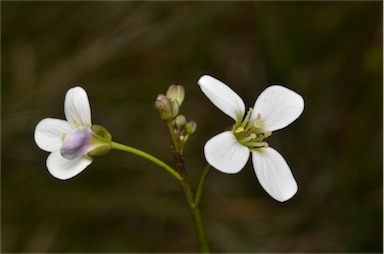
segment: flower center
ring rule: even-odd
[[[272,132],[263,132],[262,128],[264,124],[261,119],[261,115],[259,113],[254,121],[249,121],[252,114],[253,109],[250,108],[242,122],[239,123],[234,126],[233,132],[235,136],[239,143],[249,148],[257,148],[268,147],[268,143],[263,141],[266,138],[272,135]]]

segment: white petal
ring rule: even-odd
[[[242,99],[239,95],[226,85],[222,82],[208,75],[203,75],[198,81],[199,86],[203,92],[213,104],[226,114],[232,118],[237,122],[241,120],[245,113],[245,107],[244,103]]]
[[[282,86],[275,85],[269,87],[263,91],[257,99],[255,103],[253,112],[251,117],[251,121],[255,120],[258,114],[262,115],[261,116],[261,120],[264,124],[262,128],[265,131],[273,131],[281,129],[287,126],[297,119],[300,116],[304,109],[304,101],[302,96],[291,90]]]
[[[85,126],[91,126],[91,113],[90,106],[87,94],[83,88],[79,87],[75,87],[70,89],[69,89],[65,97],[64,109],[67,121],[73,128],[77,127],[79,124]]]
[[[252,151],[252,159],[255,172],[258,179],[261,185],[268,194],[272,197],[278,201],[283,202],[289,199],[294,196],[298,189],[298,187],[293,175],[287,163],[280,153],[279,153],[274,149],[270,147],[266,148],[263,148]]]
[[[71,129],[69,125],[66,121],[58,119],[49,118],[45,118],[38,123],[35,129],[34,137],[35,141],[39,148],[45,151],[51,152],[56,151],[60,149],[62,145],[62,138],[63,134],[67,132]]]
[[[46,163],[48,169],[51,174],[55,177],[62,180],[66,180],[75,176],[81,172],[90,164],[91,164],[92,160],[84,157],[79,157],[75,159],[71,160],[65,159],[65,158],[61,156],[60,151],[58,151],[51,153],[48,157]]]
[[[231,174],[239,172],[245,165],[247,163],[250,153],[248,148],[238,143],[238,142],[232,132],[226,131],[215,136],[208,140],[204,147],[204,151],[205,157],[208,163],[218,170],[222,172]]]

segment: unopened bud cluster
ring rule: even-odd
[[[171,124],[179,146],[181,152],[187,140],[192,134],[196,132],[197,126],[194,121],[188,121],[184,115],[179,114],[179,110],[181,105],[184,100],[185,96],[185,91],[183,86],[179,85],[172,85],[167,89],[166,95],[160,94],[157,97],[155,103],[155,107],[161,119]]]
[[[155,107],[159,115],[162,120],[172,120],[178,115],[179,109],[184,99],[185,93],[184,89],[182,86],[178,85],[171,85],[168,89],[166,95],[160,94],[157,97],[155,103]]]
[[[197,128],[197,125],[195,121],[189,121],[188,123],[184,115],[178,115],[172,122],[174,132],[176,137],[179,144],[180,150],[182,151],[185,144],[189,137],[196,132]]]

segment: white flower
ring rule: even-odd
[[[64,109],[67,121],[50,118],[45,118],[38,123],[35,129],[34,138],[37,145],[43,150],[51,153],[48,157],[46,163],[49,172],[55,177],[59,179],[64,180],[74,177],[85,169],[93,160],[93,156],[86,155],[91,152],[95,153],[95,148],[99,148],[108,142],[108,137],[105,136],[104,128],[96,125],[92,126],[91,119],[91,112],[88,97],[86,91],[80,87],[74,87],[68,91],[65,98]]]
[[[278,201],[282,202],[287,200],[294,196],[298,188],[297,184],[287,163],[280,153],[268,146],[264,139],[271,135],[273,131],[281,129],[289,125],[300,116],[304,108],[304,100],[300,95],[293,91],[282,86],[276,85],[271,86],[264,90],[257,99],[253,108],[250,108],[247,114],[243,100],[230,88],[220,81],[208,75],[204,75],[199,79],[198,83],[202,91],[211,101],[218,108],[237,122],[231,131],[225,131],[213,137],[205,143],[204,152],[207,162],[218,170],[222,172],[231,174],[239,172],[246,164],[251,153],[255,173],[261,185],[268,194]]]

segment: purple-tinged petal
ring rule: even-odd
[[[36,143],[39,148],[45,151],[50,152],[56,151],[60,149],[62,145],[62,139],[63,135],[71,129],[69,125],[66,121],[58,119],[50,118],[45,118],[38,123],[35,129],[34,138]]]
[[[238,143],[238,142],[234,135],[231,131],[226,131],[215,136],[208,140],[204,147],[204,151],[205,157],[208,163],[218,170],[224,173],[233,174],[238,172],[244,167],[248,160],[250,152],[248,148]]]
[[[264,148],[257,149],[251,152],[254,169],[259,182],[266,192],[273,198],[278,201],[283,202],[291,198],[297,193],[298,187],[293,175],[287,163],[280,153],[274,149],[270,147]]]
[[[92,136],[92,133],[89,127],[78,127],[68,132],[64,139],[60,152],[63,157],[67,159],[73,159],[80,156],[86,155],[91,146],[90,144]]]

